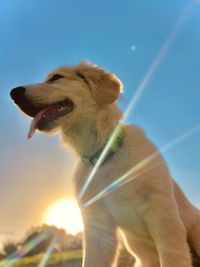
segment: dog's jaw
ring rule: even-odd
[[[108,140],[115,128],[118,123],[122,117],[122,113],[116,104],[108,105],[98,112],[95,117],[89,119],[88,117],[82,118],[77,124],[71,125],[66,124],[61,131],[63,142],[71,146],[79,157],[85,156],[88,157],[92,155],[102,147]],[[112,121],[109,120],[110,116],[112,116]]]
[[[67,114],[73,111],[74,105],[71,100],[65,100],[67,101],[58,102],[60,103],[56,104],[49,105],[49,107],[43,109],[38,112],[34,117],[32,121],[28,135],[29,140],[33,135],[36,130],[37,129],[41,131],[47,130],[45,131],[47,131],[52,129],[54,125],[56,125],[55,121],[59,118],[65,115],[69,115]]]

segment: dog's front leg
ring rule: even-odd
[[[101,207],[96,207],[95,209],[89,208],[83,211],[83,215],[85,235],[85,249],[84,254],[83,267],[112,267],[116,266],[115,264],[115,260],[117,252],[117,239],[116,226],[111,216],[107,212],[106,210],[99,208]]]
[[[147,224],[149,230],[156,246],[159,257],[161,267],[192,267],[191,258],[187,241],[186,230],[180,218],[175,200],[175,199],[167,197],[162,194],[153,194],[149,198],[143,210],[143,215]]]

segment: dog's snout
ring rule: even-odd
[[[24,95],[26,88],[21,86],[17,87],[13,89],[10,91],[10,95],[12,99],[17,99],[15,98],[22,97]]]

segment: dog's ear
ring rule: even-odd
[[[101,68],[96,65],[87,62],[83,62],[77,66],[76,67],[76,74],[84,80],[90,88],[93,96],[97,103],[101,105],[107,105],[113,103],[119,96],[122,91],[122,84],[118,78],[114,75],[110,73],[107,72]]]

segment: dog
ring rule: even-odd
[[[123,114],[115,103],[122,92],[122,83],[117,77],[96,65],[86,62],[82,62],[78,65],[61,67],[49,74],[43,82],[37,84],[16,87],[10,91],[11,97],[19,108],[27,115],[33,118],[28,135],[30,139],[36,130],[49,134],[60,133],[65,144],[72,149],[77,156],[77,165],[74,177],[75,190],[82,214],[84,225],[84,250],[83,267],[116,267],[119,248],[119,241],[123,240],[125,247],[135,259],[135,267],[192,267],[192,258],[190,248],[195,252],[196,257],[200,257],[200,211],[190,203],[176,182],[172,179],[166,163],[156,147],[139,127],[132,125],[123,125],[118,123],[123,119]],[[90,202],[94,197],[107,188],[132,168],[136,168],[134,172],[130,174],[123,184],[111,192],[107,189],[107,194],[96,201]],[[84,192],[82,190],[95,167],[97,170]],[[100,161],[101,153],[107,148],[104,159],[97,169],[96,165]],[[109,147],[108,143],[115,128],[119,128]],[[81,190],[83,193],[80,198]]]

